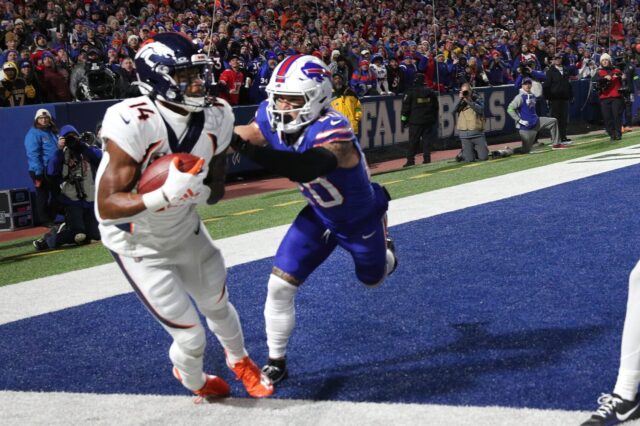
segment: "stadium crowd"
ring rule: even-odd
[[[592,77],[601,54],[606,53],[621,61],[640,58],[640,0],[535,2],[530,0],[459,0],[435,3],[419,1],[363,0],[350,1],[332,0],[301,1],[271,0],[150,0],[74,0],[68,1],[0,0],[0,55],[1,75],[0,106],[7,106],[64,101],[121,98],[137,95],[133,58],[143,42],[155,34],[168,31],[182,32],[212,57],[218,94],[234,104],[255,104],[267,97],[264,88],[276,63],[287,56],[299,53],[317,56],[327,64],[332,73],[341,75],[359,97],[402,93],[412,84],[416,73],[423,73],[426,85],[441,92],[456,90],[466,81],[473,87],[519,83],[525,77],[537,78],[559,52],[573,79]]]

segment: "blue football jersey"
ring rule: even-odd
[[[360,153],[361,160],[357,166],[348,169],[338,168],[326,175],[307,183],[300,183],[299,188],[317,214],[329,229],[338,232],[348,232],[349,226],[361,223],[367,219],[378,220],[380,216],[374,211],[378,209],[377,197],[371,184],[365,158],[361,150],[358,140],[350,126],[348,119],[330,107],[316,120],[306,127],[299,139],[292,145],[288,147],[283,136],[272,130],[268,117],[266,109],[268,101],[263,101],[257,110],[255,120],[265,138],[273,149],[302,153],[309,149],[338,140],[351,140]]]

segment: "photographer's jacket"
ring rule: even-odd
[[[66,205],[77,204],[87,208],[92,208],[95,194],[95,173],[102,157],[102,151],[96,147],[90,147],[82,143],[74,150],[67,148],[55,152],[48,165],[47,174],[54,179],[60,184],[60,194],[59,198],[61,202]]]
[[[454,104],[453,108],[457,115],[456,129],[458,130],[459,137],[463,139],[471,137],[475,137],[483,132],[484,128],[484,106],[482,100],[473,94],[469,102],[464,98],[458,98]]]
[[[439,110],[438,96],[436,92],[423,85],[414,85],[408,89],[403,99],[401,115],[409,118],[407,122],[410,125],[432,125],[437,121]]]

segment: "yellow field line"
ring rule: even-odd
[[[398,180],[385,182],[380,183],[380,185],[391,185],[397,183],[404,182],[404,179],[400,179],[402,180]]]
[[[484,163],[470,163],[472,164],[468,164],[461,166],[464,167],[476,167],[481,165]]]
[[[258,209],[254,209],[230,214],[233,216],[239,216],[256,213],[265,210],[260,208]]]
[[[430,176],[433,174],[431,173],[424,173],[414,176],[413,176],[408,179],[417,179]]]
[[[203,222],[204,223],[212,222],[221,220],[224,218],[222,217],[214,217],[212,218],[204,219]]]
[[[274,207],[283,207],[296,204],[303,203],[306,201],[304,200],[295,200],[297,201],[292,201],[278,204],[271,206]]]

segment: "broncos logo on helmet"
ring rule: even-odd
[[[146,94],[179,106],[190,111],[198,111],[208,105],[205,89],[205,82],[209,81],[209,74],[213,62],[203,53],[199,53],[197,49],[189,39],[177,33],[163,33],[155,36],[145,42],[136,55],[135,60],[138,83],[142,92]],[[194,84],[197,90],[193,91],[192,85],[199,80],[201,85]]]

